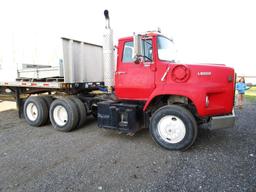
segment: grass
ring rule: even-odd
[[[249,90],[248,89],[245,93],[245,96],[246,100],[251,101],[256,101],[256,86],[251,87]]]
[[[249,90],[247,90],[245,94],[251,96],[256,96],[256,86],[251,87]]]
[[[246,95],[245,94],[245,99],[248,101],[252,101],[256,102],[256,96]]]

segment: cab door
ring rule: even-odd
[[[115,82],[116,86],[115,88],[116,92],[116,96],[120,99],[135,100],[146,100],[151,94],[155,87],[155,64],[153,61],[153,48],[152,39],[144,40],[144,61],[137,64],[133,61],[133,43],[132,39],[128,41],[119,41],[121,49],[117,52],[119,52],[117,69],[115,75]]]

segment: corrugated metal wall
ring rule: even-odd
[[[64,81],[68,83],[83,82],[102,82],[104,81],[103,76],[103,60],[102,47],[100,46],[79,41],[63,38],[63,44],[64,66]]]

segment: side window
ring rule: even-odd
[[[125,63],[129,63],[133,62],[133,57],[132,59],[133,55],[134,46],[133,42],[126,42],[124,46],[123,57],[122,62]]]
[[[131,40],[130,42],[126,42],[124,46],[122,62],[125,63],[131,63],[133,62],[133,58],[134,44]],[[152,40],[150,39],[145,39],[147,40],[143,40],[143,48],[144,58],[143,58],[145,62],[149,62],[153,60],[152,53]]]

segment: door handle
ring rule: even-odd
[[[118,71],[118,72],[115,73],[119,75],[126,74],[128,73],[126,72]]]

